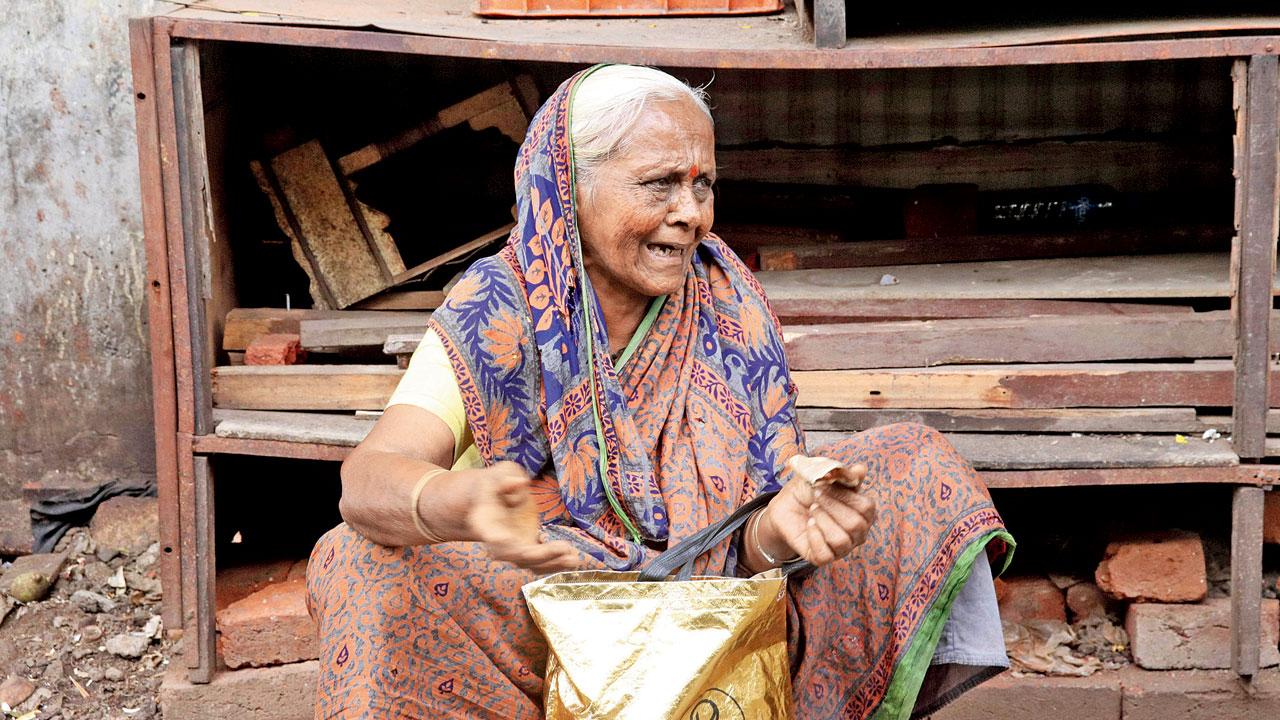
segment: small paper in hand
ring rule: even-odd
[[[822,483],[834,483],[853,489],[859,489],[862,480],[854,475],[841,463],[828,457],[810,457],[802,455],[795,455],[788,462],[789,467],[812,486]]]

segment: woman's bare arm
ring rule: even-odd
[[[363,442],[348,457],[341,469],[343,491],[339,509],[345,521],[360,534],[377,544],[398,547],[424,544],[426,540],[414,524],[411,506],[413,488],[427,471],[451,467],[454,454],[454,437],[448,426],[434,414],[414,406],[396,404],[389,407]],[[499,462],[490,467],[444,472],[432,478],[420,496],[416,509],[428,530],[443,541],[473,541],[483,543],[491,556],[540,573],[576,568],[579,560],[576,549],[562,541],[543,543],[521,532],[522,510],[530,501],[528,472],[513,462]]]
[[[416,483],[428,470],[451,467],[454,451],[454,434],[443,421],[431,412],[411,405],[398,404],[388,407],[364,441],[348,457],[341,467],[342,489],[340,511],[343,518],[353,529],[373,542],[389,546],[421,545],[424,539],[415,526],[410,510],[411,494]],[[419,498],[419,511],[426,526],[445,540],[467,540],[467,514],[471,502],[469,488],[452,473],[443,473],[434,478]]]

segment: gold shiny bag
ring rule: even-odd
[[[780,720],[791,717],[791,693],[786,631],[786,579],[783,571],[775,570],[745,579],[722,577],[691,577],[694,559],[731,535],[755,509],[768,501],[767,495],[752,501],[726,520],[704,530],[666,552],[641,572],[583,571],[556,574],[525,585],[523,591],[533,618],[549,644],[544,704],[548,720],[595,719]],[[678,568],[677,580],[662,581]]]

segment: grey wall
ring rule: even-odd
[[[142,0],[18,0],[0,3],[0,499],[14,498],[25,481],[80,482],[154,473],[150,376],[144,296],[144,267],[127,18],[162,12],[170,5]]]

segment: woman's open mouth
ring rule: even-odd
[[[648,243],[645,248],[651,256],[660,261],[678,261],[682,259],[684,253],[683,248],[677,245],[673,245],[654,243]]]

